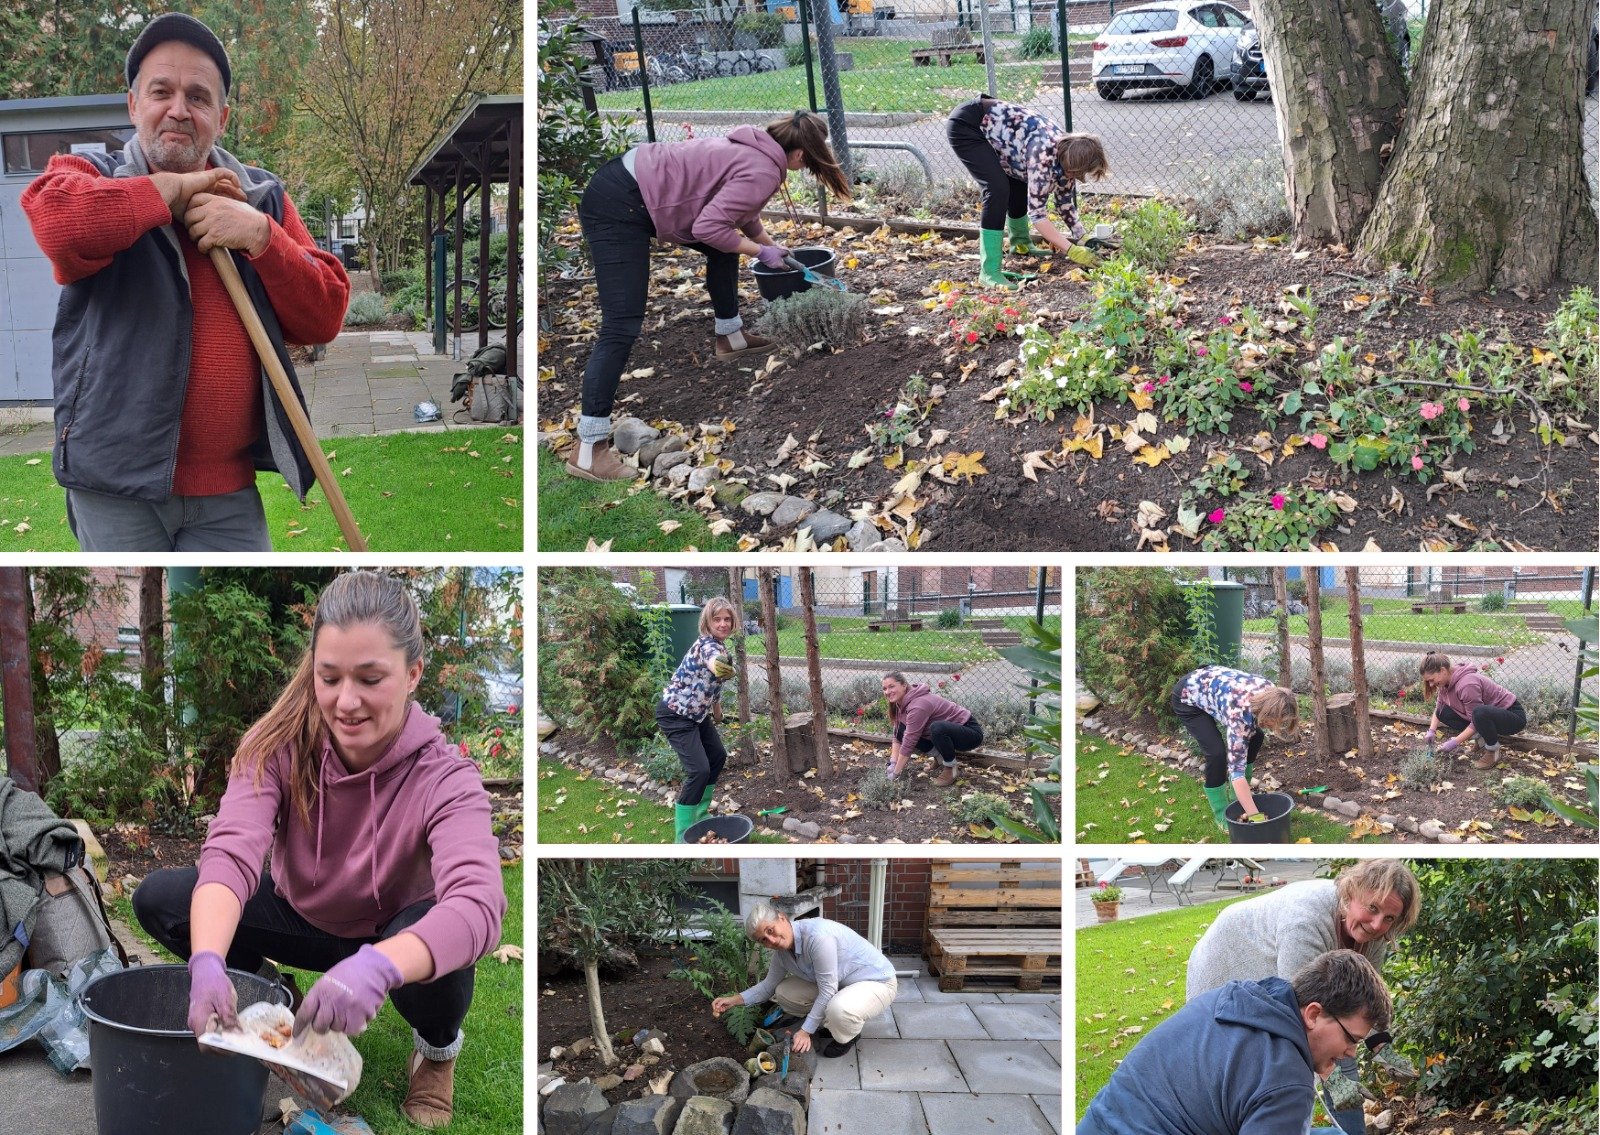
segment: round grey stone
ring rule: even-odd
[[[627,416],[613,423],[612,444],[617,452],[625,454],[634,454],[647,442],[652,441],[661,437],[661,431],[649,425],[637,417]]]
[[[741,501],[741,506],[747,513],[752,515],[769,516],[785,498],[783,494],[773,492],[763,491],[750,494]]]
[[[713,466],[695,468],[688,476],[687,484],[691,491],[702,491],[713,483],[716,479],[719,471]]]
[[[803,526],[810,528],[813,540],[819,543],[829,542],[845,534],[850,530],[852,522],[846,518],[823,508],[807,518]]]
[[[681,1102],[697,1095],[711,1096],[736,1104],[743,1103],[749,1092],[749,1075],[741,1064],[727,1057],[715,1057],[686,1067],[674,1077],[669,1088],[670,1094]]]
[[[677,466],[692,461],[692,455],[679,450],[663,453],[657,457],[651,467],[653,477],[659,478],[666,475],[669,471]]]
[[[806,1135],[806,1112],[797,1101],[782,1093],[761,1087],[751,1094],[749,1099],[739,1111],[733,1130],[733,1135]]]
[[[850,550],[858,552],[866,550],[868,546],[878,541],[880,534],[878,528],[869,521],[862,520],[856,522],[851,526],[846,535]]]
[[[640,447],[636,456],[641,469],[652,467],[656,459],[664,453],[679,451],[685,449],[685,442],[681,436],[675,434],[646,442]]]
[[[730,1135],[736,1109],[732,1103],[709,1096],[692,1096],[684,1105],[672,1135]]]
[[[795,524],[816,511],[815,503],[804,498],[790,496],[784,498],[771,514],[771,522],[778,527],[787,527]]]

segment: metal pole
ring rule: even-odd
[[[647,141],[653,142],[657,141],[653,119],[653,111],[650,96],[645,52],[639,10],[636,4],[632,12],[632,19],[638,71],[640,81],[646,124]]]
[[[1065,0],[1057,0],[1057,34],[1062,73],[1064,125],[1065,131],[1073,132],[1073,116],[1071,94],[1072,88],[1070,68],[1070,27]]]
[[[1586,642],[1580,638],[1578,642],[1577,658],[1575,663],[1574,678],[1568,716],[1567,743],[1569,747],[1575,743],[1577,725],[1577,708],[1582,695],[1583,676],[1587,667]],[[1583,610],[1586,615],[1592,611],[1595,571],[1594,567],[1585,567],[1583,571]]]
[[[842,167],[847,183],[853,179],[852,165],[832,31],[831,12],[825,10],[817,22],[818,50],[822,73],[823,88],[832,147]],[[823,4],[824,10],[832,4]]]
[[[818,106],[816,91],[813,56],[811,51],[809,23],[809,7],[808,0],[797,0],[797,5],[801,29],[801,43],[807,82],[808,106],[812,112],[817,112]]]
[[[987,92],[991,97],[995,97],[997,88],[993,46],[989,22],[989,0],[978,0],[980,17],[981,35],[983,44],[986,70]]]

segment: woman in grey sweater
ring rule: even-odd
[[[1259,980],[1273,975],[1289,979],[1299,968],[1325,952],[1338,949],[1355,949],[1380,970],[1395,940],[1415,923],[1420,903],[1420,888],[1412,872],[1398,859],[1372,859],[1349,866],[1334,880],[1311,880],[1293,883],[1222,909],[1189,955],[1186,994],[1188,999],[1235,980]],[[1348,1135],[1363,1135],[1364,1119],[1359,1106],[1335,1114],[1334,1119]],[[1340,1059],[1339,1068],[1353,1081],[1357,1074],[1356,1059]]]
[[[793,1036],[793,1051],[803,1053],[813,1048],[812,1037],[825,1024],[827,1030],[817,1050],[824,1057],[843,1056],[853,1048],[865,1023],[887,1010],[894,1000],[897,985],[894,967],[876,947],[845,925],[819,917],[796,922],[761,902],[744,919],[747,936],[772,950],[768,973],[761,983],[738,994],[716,998],[711,1005],[714,1017],[735,1006],[760,1004],[770,998],[789,1015],[806,1017]]]

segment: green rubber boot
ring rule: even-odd
[[[702,799],[698,804],[693,806],[694,810],[694,823],[707,817],[712,800],[714,785],[708,785],[704,792]]]
[[[1225,811],[1230,801],[1231,793],[1227,784],[1213,788],[1209,787],[1202,787],[1212,810],[1214,819],[1219,829],[1227,831]]]
[[[1008,218],[1008,225],[1010,240],[1010,251],[1015,254],[1026,255],[1033,255],[1034,249],[1031,240],[1031,217],[1025,216]]]
[[[1004,271],[1002,267],[1004,232],[999,230],[980,229],[981,263],[979,281],[985,286],[1014,290],[1021,280],[1032,279],[1032,276]]]
[[[674,804],[674,813],[675,843],[683,843],[685,834],[697,819],[696,810],[701,806],[695,805]]]

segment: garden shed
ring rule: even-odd
[[[134,134],[127,111],[126,94],[111,94],[0,101],[0,154],[4,154],[0,177],[0,407],[51,403],[51,337],[59,292],[48,263],[35,241],[19,202],[22,194],[55,154],[73,152],[115,152]]]

